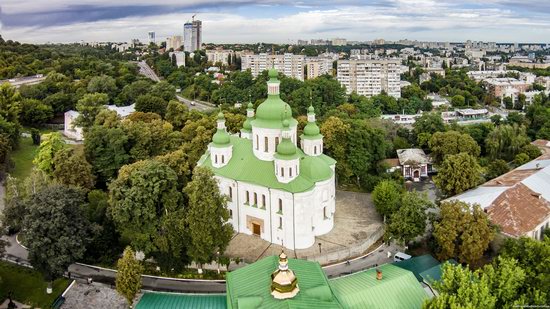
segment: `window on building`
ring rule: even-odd
[[[233,194],[232,190],[233,192],[231,185],[229,188],[229,200],[232,201],[233,201]]]
[[[291,168],[293,167],[289,168],[289,177],[293,177],[293,168]]]
[[[262,196],[262,207],[264,207],[265,209],[266,205],[266,197],[263,193]]]
[[[278,145],[279,143],[279,137],[275,137],[275,145]]]
[[[233,213],[231,209],[229,209],[230,218],[233,218]]]
[[[283,221],[282,217],[279,217],[279,224],[278,228],[281,229],[283,228]]]
[[[257,205],[257,194],[255,191],[254,196],[254,205]]]
[[[284,168],[281,167],[281,177],[284,177]]]
[[[266,137],[268,136],[264,137],[264,151],[267,152],[269,151],[268,137]]]
[[[279,199],[278,202],[278,213],[282,214],[283,212],[283,204],[282,199]]]
[[[224,164],[224,155],[222,155],[221,158],[221,163]]]
[[[249,204],[249,191],[244,192],[246,193],[245,200],[246,200],[246,204]]]
[[[327,207],[325,207],[327,206],[323,207],[323,211],[324,219],[327,219],[328,218],[327,213]]]
[[[314,153],[316,156],[317,152],[317,146],[314,146]]]
[[[255,149],[258,150],[259,150],[259,137],[258,135],[254,136],[257,138],[255,139],[256,141]]]
[[[215,164],[219,163],[218,162],[218,156],[216,155],[215,154],[214,159]]]

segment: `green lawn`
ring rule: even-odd
[[[55,300],[69,285],[69,280],[63,278],[55,280],[53,284],[53,293],[49,295],[46,292],[47,282],[44,281],[41,274],[31,269],[13,264],[8,262],[0,261],[0,304],[6,299],[11,290],[13,299],[23,303],[42,308],[49,308]]]
[[[25,138],[21,137],[19,148],[11,153],[11,159],[14,164],[14,169],[8,173],[13,177],[19,179],[23,179],[30,175],[32,168],[33,164],[32,162],[36,153],[38,146],[32,144],[32,138]]]

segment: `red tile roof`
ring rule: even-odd
[[[514,237],[518,237],[522,236],[536,228],[540,223],[545,221],[546,218],[550,217],[550,203],[535,192],[530,189],[522,183],[519,183],[502,193],[492,204],[487,210],[488,215],[491,221],[501,227],[503,233]]]

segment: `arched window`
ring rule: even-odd
[[[224,164],[224,155],[222,155],[221,158],[221,163]]]
[[[246,198],[246,204],[249,204],[250,200],[249,202],[249,191],[244,192],[246,193],[245,200]]]
[[[279,217],[279,227],[277,228],[282,229],[283,222],[282,221],[282,217]]]
[[[285,168],[281,167],[281,177],[284,177],[284,169]]]
[[[214,159],[216,165],[218,162],[218,155],[215,155],[214,157],[215,161]]]
[[[232,201],[233,201],[233,195],[232,188],[233,187],[229,186],[229,200]]]
[[[264,151],[267,152],[269,151],[268,137],[266,135],[264,138]]]
[[[266,208],[265,207],[266,205],[266,197],[263,193],[262,196],[262,207]]]
[[[317,146],[314,146],[314,154],[317,154]]]
[[[283,213],[283,206],[282,199],[278,199],[278,213],[281,214]]]
[[[279,137],[275,137],[275,145],[276,147],[279,143]]]
[[[289,168],[289,177],[293,177],[293,168],[291,168],[293,167]]]
[[[259,136],[258,135],[254,136],[256,137],[256,145],[255,146],[256,150],[259,150]]]
[[[254,196],[254,205],[257,205],[258,203],[257,198],[257,194],[255,191]]]

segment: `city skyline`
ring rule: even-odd
[[[154,31],[158,41],[173,35],[182,35],[182,25],[194,14],[203,22],[204,32],[203,42],[224,43],[247,43],[262,42],[287,43],[302,39],[343,37],[352,40],[364,41],[382,38],[389,40],[407,39],[427,41],[455,41],[477,40],[503,42],[534,42],[546,43],[550,34],[550,3],[541,0],[517,1],[510,0],[466,1],[456,5],[450,1],[418,0],[366,1],[343,0],[330,2],[325,0],[293,2],[284,0],[224,1],[192,0],[185,3],[173,0],[154,2],[147,0],[133,1],[131,5],[124,1],[85,0],[76,5],[67,0],[53,0],[46,4],[32,1],[5,0],[0,8],[1,35],[6,39],[40,43],[49,42],[106,41],[128,41],[134,37],[146,41],[148,31]]]

